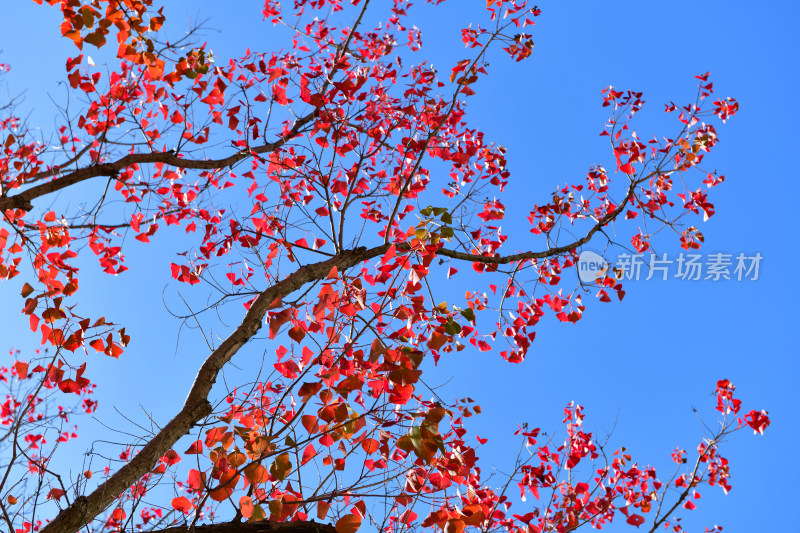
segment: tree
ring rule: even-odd
[[[718,451],[727,436],[747,426],[762,434],[770,422],[765,411],[744,412],[728,379],[715,384],[719,425],[710,427],[692,458],[683,450],[674,450],[675,471],[664,478],[583,429],[583,407],[566,406],[563,435],[551,436],[534,427],[519,427],[520,449],[505,479],[491,486],[483,477],[466,419],[481,410],[472,398],[442,399],[421,376],[437,362],[465,349],[495,352],[511,364],[523,363],[535,339],[535,327],[545,315],[572,324],[582,319],[585,297],[622,300],[625,293],[612,268],[589,281],[571,281],[584,245],[618,247],[620,234],[642,253],[660,233],[674,232],[685,249],[699,249],[704,235],[687,220],[715,214],[707,194],[725,178],[701,168],[718,138],[712,120],[725,121],[739,110],[736,100],[716,98],[708,74],[701,74],[694,103],[665,106],[675,119],[675,131],[644,141],[630,127],[644,103],[642,93],[605,88],[601,104],[612,112],[603,132],[615,158],[614,172],[594,165],[583,181],[559,188],[527,215],[531,237],[504,235],[498,223],[506,217],[502,194],[511,177],[504,147],[489,142],[467,119],[468,101],[491,71],[488,59],[528,61],[534,48],[530,32],[540,9],[523,2],[488,0],[486,18],[460,32],[467,52],[441,74],[419,56],[421,34],[408,18],[409,2],[297,0],[292,7],[267,0],[261,10],[266,22],[285,34],[287,48],[220,60],[192,32],[176,42],[153,0],[50,1],[64,16],[60,32],[82,52],[66,61],[67,83],[81,106],[63,106],[62,123],[51,141],[37,138],[35,129],[13,115],[14,105],[2,106],[0,278],[21,276],[24,320],[46,348],[31,359],[20,352],[0,374],[7,387],[0,517],[11,531],[147,530],[152,531],[353,531],[365,529],[564,531],[621,521],[653,531],[667,525],[681,531],[679,510],[694,510],[701,485],[730,488],[728,461]],[[78,262],[95,255],[102,270],[124,282],[129,233],[143,246],[159,237],[181,258],[168,267],[194,310],[182,319],[198,323],[206,310],[234,324],[217,342],[212,336],[184,405],[161,426],[119,450],[119,463],[67,477],[52,458],[57,446],[78,436],[68,426],[74,411],[95,412],[88,354],[98,352],[119,359],[137,333],[81,310]],[[246,344],[268,346],[261,365],[239,384],[217,382]],[[114,36],[118,44],[105,74],[94,68],[83,47],[111,50]],[[61,406],[74,397],[81,404],[73,410]],[[212,294],[201,311],[192,306]]]

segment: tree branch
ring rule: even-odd
[[[277,522],[269,521],[251,523],[241,523],[231,522],[215,524],[195,526],[191,528],[188,526],[182,526],[172,527],[160,530],[155,530],[150,533],[335,533],[336,529],[332,525],[308,521]]]
[[[303,266],[282,280],[262,292],[253,302],[239,326],[207,358],[199,370],[183,407],[132,459],[87,496],[81,496],[41,530],[41,533],[74,533],[101,513],[121,494],[140,478],[154,468],[161,457],[196,424],[212,412],[208,397],[221,369],[260,329],[267,311],[272,307],[274,303],[310,282],[324,279],[334,267],[344,270],[386,252],[390,245],[383,245],[371,249],[361,248],[345,251],[328,260]]]
[[[364,247],[345,251],[325,261],[304,266],[261,293],[255,300],[238,327],[219,347],[210,354],[199,370],[184,406],[178,414],[124,466],[88,496],[81,496],[41,530],[41,533],[74,533],[102,512],[121,494],[142,476],[153,469],[161,457],[196,424],[212,412],[208,397],[221,369],[260,329],[267,311],[279,300],[297,290],[307,283],[324,279],[334,267],[340,270],[349,268],[369,259],[383,255],[390,248],[390,243],[368,249]],[[608,213],[591,228],[585,236],[569,244],[539,252],[525,252],[506,256],[488,257],[469,254],[452,250],[440,249],[436,254],[457,259],[496,264],[503,264],[528,259],[551,257],[569,251],[590,241],[595,233],[618,216],[634,193],[636,182],[632,181],[623,200],[616,209]],[[399,245],[400,250],[408,247]]]
[[[32,200],[98,176],[114,176],[127,167],[136,164],[162,163],[178,168],[202,170],[210,170],[228,167],[254,154],[270,153],[284,145],[299,133],[300,129],[318,115],[318,109],[295,121],[291,130],[277,141],[237,152],[225,158],[204,160],[184,159],[171,152],[157,152],[130,154],[114,161],[81,168],[48,182],[37,185],[12,196],[0,196],[0,212],[10,209],[20,208],[29,211],[33,209]],[[61,172],[62,166],[56,166],[29,178],[35,180],[57,175]]]
[[[443,248],[436,251],[437,255],[455,259],[490,264],[506,264],[528,259],[541,259],[556,256],[570,251],[589,242],[594,234],[613,221],[620,215],[634,194],[637,182],[632,181],[622,202],[612,211],[608,213],[593,226],[589,230],[584,236],[568,244],[537,252],[525,252],[504,256],[486,256],[471,254]]]

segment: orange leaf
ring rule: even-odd
[[[78,48],[78,49],[82,49],[82,38],[79,31],[75,30],[68,30],[63,33],[63,36],[68,38],[72,40]]]
[[[369,455],[374,453],[380,448],[380,444],[377,440],[373,439],[364,439],[361,444],[365,452]]]
[[[462,515],[464,516],[463,520],[466,525],[475,526],[479,526],[481,522],[485,521],[485,515],[480,505],[476,504],[472,504],[464,507],[461,511]]]
[[[447,341],[448,337],[438,332],[434,331],[431,335],[427,342],[427,347],[435,350],[439,350]]]
[[[22,291],[21,293],[22,297],[26,297],[30,295],[34,290],[32,286],[27,283],[26,282],[23,286]]]
[[[363,519],[360,516],[352,514],[349,514],[344,516],[338,520],[335,526],[337,533],[355,533],[359,528]]]
[[[334,279],[338,279],[338,269],[335,265],[329,273],[327,277],[327,279],[331,280]]]
[[[62,346],[65,342],[66,339],[61,329],[54,329],[49,333],[48,339],[53,346]]]
[[[316,432],[318,428],[317,419],[314,415],[302,415],[301,422],[304,427],[309,434],[312,434]]]
[[[235,470],[231,469],[228,473],[224,474],[220,478],[220,484],[215,490],[209,491],[209,497],[215,501],[221,502],[230,497],[239,479],[239,477]]]
[[[27,379],[28,367],[29,367],[28,363],[18,361],[14,363],[14,367],[19,379]]]
[[[269,474],[266,468],[262,465],[258,463],[254,463],[245,468],[243,472],[245,477],[250,483],[255,484],[266,483],[269,479]]]
[[[463,520],[450,518],[446,523],[444,527],[444,533],[462,533],[465,527],[465,524]]]
[[[205,445],[211,448],[215,444],[223,439],[225,432],[225,427],[216,427],[210,429],[206,431]]]
[[[249,496],[242,496],[239,501],[240,505],[240,509],[241,513],[244,518],[249,519],[252,515],[254,510],[254,506],[252,500]]]
[[[181,496],[172,499],[171,504],[174,509],[182,512],[188,514],[193,510],[193,506],[191,502],[187,497]]]

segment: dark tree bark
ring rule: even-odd
[[[237,523],[231,522],[207,525],[196,526],[192,528],[185,526],[170,527],[170,528],[152,531],[151,533],[335,533],[336,529],[333,525],[307,521],[279,522],[264,521],[253,523]]]

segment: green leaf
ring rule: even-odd
[[[79,10],[82,16],[84,24],[88,28],[92,28],[94,21],[94,14],[89,6],[85,6]]]
[[[248,520],[250,522],[256,522],[261,521],[266,519],[266,514],[264,510],[261,505],[256,505],[253,510],[252,514]]]
[[[445,324],[445,330],[448,334],[453,335],[460,333],[462,329],[460,325],[454,321],[453,321],[451,317],[447,317],[449,318]]]
[[[463,310],[461,310],[460,314],[465,318],[470,321],[474,321],[475,320],[475,316],[474,312],[472,308],[467,308]]]
[[[408,434],[408,437],[415,451],[419,452],[422,448],[422,437],[420,427],[414,426],[416,427],[412,427]]]
[[[440,435],[437,434],[432,437],[433,442],[435,443],[437,447],[443,454],[446,453],[444,444],[443,439]]]
[[[406,452],[410,452],[414,447],[409,437],[407,436],[401,436],[396,442],[396,446],[402,450]]]

